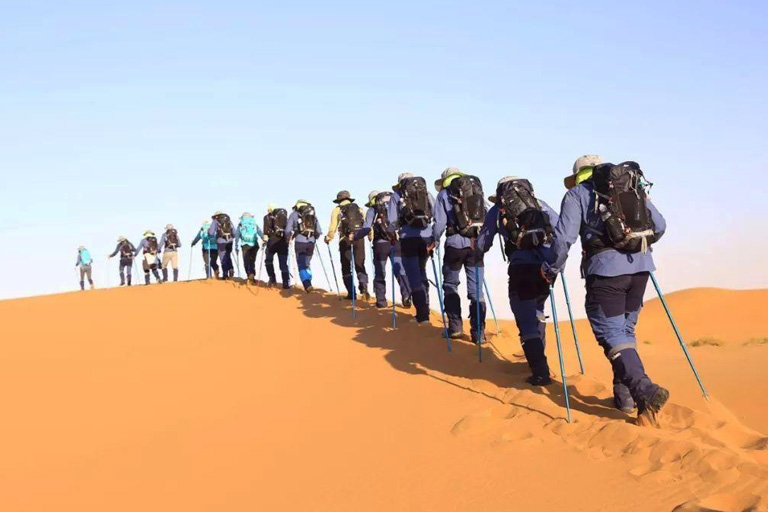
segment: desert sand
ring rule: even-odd
[[[640,348],[650,375],[673,393],[658,429],[640,427],[611,407],[610,370],[585,321],[577,322],[587,375],[580,376],[569,325],[561,324],[574,423],[566,424],[560,383],[539,391],[524,384],[527,370],[512,322],[503,322],[498,336],[491,320],[482,364],[473,345],[457,342],[448,354],[437,314],[428,328],[409,325],[407,312],[398,312],[399,329],[391,329],[391,315],[363,305],[353,321],[350,306],[332,296],[250,288],[238,283],[205,281],[74,293],[0,302],[3,331],[0,353],[2,416],[0,423],[0,509],[4,511],[265,511],[269,510],[378,511],[468,511],[505,510],[570,511],[768,511],[768,314],[768,291],[697,289],[670,294],[669,302],[687,341],[706,340],[689,349],[713,398],[704,401],[658,301],[649,301],[639,327]],[[547,351],[553,371],[558,371],[554,339],[551,335]]]

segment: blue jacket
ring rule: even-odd
[[[438,242],[449,226],[457,227],[457,221],[449,191],[444,189],[439,192],[434,209],[434,213],[433,236]],[[454,234],[448,236],[445,243],[445,247],[451,247],[457,249],[463,249],[471,247],[471,239],[460,234]]]
[[[294,232],[297,232],[295,236],[295,241],[302,243],[316,243],[316,238],[323,234],[323,232],[320,223],[316,221],[316,236],[310,236],[308,237],[298,232],[299,228],[299,216],[298,212],[293,210],[288,218],[285,233],[285,238],[289,241]]]
[[[177,233],[178,243],[175,248],[166,247],[167,237],[166,233],[163,233],[158,243],[159,251],[164,252],[176,252],[177,249],[182,246],[180,237]]]
[[[399,232],[400,238],[415,238],[420,237],[426,239],[432,239],[434,236],[433,226],[431,225],[421,229],[406,225],[400,226],[400,213],[402,208],[401,203],[401,197],[398,192],[394,192],[388,206],[389,229],[392,234]],[[435,207],[435,200],[431,193],[429,193],[429,202],[434,213]]]
[[[255,222],[256,236],[255,240],[252,245],[250,243],[242,243],[241,230],[242,220],[236,228],[235,245],[235,249],[237,250],[241,244],[244,246],[247,245],[256,247],[260,247],[258,241],[262,238],[263,234],[261,227]]]
[[[109,256],[109,257],[113,257],[117,255],[120,251],[121,246],[125,243],[128,243],[132,252],[132,254],[135,250],[135,248],[131,242],[126,240],[125,242],[118,242],[114,251]],[[121,256],[122,258],[122,253]]]
[[[552,245],[553,259],[551,264],[545,262],[544,270],[552,277],[563,270],[571,245],[581,236],[582,247],[586,247],[590,239],[605,231],[604,223],[596,210],[595,196],[592,183],[585,182],[569,190],[563,200],[558,224],[555,228],[554,239]],[[646,254],[640,253],[628,254],[619,252],[614,249],[608,249],[594,255],[582,262],[583,275],[597,275],[605,277],[611,277],[655,270],[651,248]],[[657,240],[662,237],[666,230],[666,221],[649,199],[647,204],[653,221]]]
[[[508,240],[509,234],[505,228],[499,228],[499,207],[496,203],[486,214],[485,221],[478,239],[478,247],[481,251],[486,252],[492,247],[497,233],[501,233],[504,239]],[[552,261],[553,257],[551,250],[550,245],[545,245],[539,248],[530,250],[517,249],[513,251],[509,259],[509,265],[534,264],[540,264],[546,261]],[[541,207],[549,217],[550,223],[554,228],[558,223],[558,214],[545,202],[540,200]]]
[[[143,252],[144,248],[148,246],[148,244],[146,238],[142,238],[140,242],[136,248],[134,252],[134,255],[138,255],[138,254]],[[158,242],[158,255],[160,246]]]
[[[217,245],[216,240],[214,236],[208,234],[208,228],[210,227],[210,223],[205,225],[203,225],[192,242],[190,246],[195,246],[198,242],[202,240],[204,250],[217,250]]]

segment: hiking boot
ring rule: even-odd
[[[370,293],[366,290],[361,292],[361,296],[363,301],[368,302],[370,301],[371,297]]]
[[[305,288],[306,293],[309,294],[313,292],[314,290],[313,286],[310,285]]]
[[[547,386],[553,383],[549,375],[532,375],[524,380],[529,384],[536,387]]]
[[[459,340],[464,339],[465,335],[462,331],[448,331],[448,338],[452,340]],[[441,336],[445,337],[445,331]]]
[[[478,338],[476,332],[473,331],[471,338],[472,343],[477,345],[478,343]],[[487,339],[484,332],[481,337],[481,343],[487,343]]]
[[[618,410],[627,414],[631,414],[637,409],[636,404],[630,393],[629,389],[624,385],[620,383],[614,383],[614,405]]]
[[[641,426],[653,426],[658,428],[658,414],[667,402],[670,395],[668,390],[660,386],[654,384],[654,389],[647,398],[641,400],[638,406],[638,411],[637,424]]]
[[[413,324],[418,327],[425,326],[430,324],[428,320],[422,320],[420,321],[415,318],[412,318],[408,323]]]
[[[412,302],[410,298],[406,298],[402,300],[402,307],[406,309],[410,309],[412,306]]]
[[[376,303],[376,308],[379,309],[387,309],[389,308],[388,304],[384,303]]]
[[[353,300],[353,295],[351,294],[347,294],[344,298],[344,300],[349,300],[349,301]]]

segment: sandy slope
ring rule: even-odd
[[[762,510],[768,507],[768,448],[766,408],[768,345],[743,345],[749,338],[768,336],[768,291],[740,292],[693,290],[669,296],[686,337],[716,336],[724,345],[691,349],[714,398],[708,405],[700,395],[657,303],[649,304],[640,332],[649,373],[674,392],[660,430],[636,427],[610,407],[608,367],[583,321],[579,326],[588,375],[580,377],[569,330],[563,330],[575,421],[565,424],[559,387],[536,393],[523,384],[526,371],[512,325],[504,324],[479,364],[474,346],[458,343],[449,355],[437,328],[407,326],[405,313],[399,316],[400,328],[393,332],[388,315],[366,307],[353,322],[348,307],[330,297],[255,290],[231,283],[199,282],[118,290],[106,290],[1,302],[0,383],[3,419],[0,425],[0,510],[154,511],[185,510],[659,510]],[[553,342],[547,351],[555,363]]]

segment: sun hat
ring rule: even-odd
[[[564,178],[564,184],[567,189],[570,189],[574,187],[591,176],[592,169],[603,162],[600,156],[596,155],[583,155],[576,160],[573,166],[573,171],[571,175]]]

